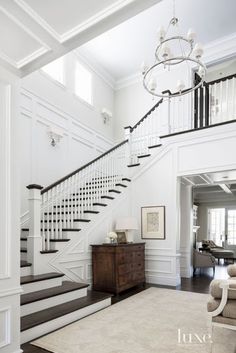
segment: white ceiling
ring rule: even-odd
[[[154,50],[157,43],[157,30],[160,25],[167,26],[169,21],[172,16],[172,0],[164,0],[159,3],[107,32],[87,43],[78,49],[82,55],[90,57],[92,56],[114,79],[118,80],[136,73],[139,71],[141,62],[144,60],[150,63],[153,61]],[[176,14],[180,21],[180,28],[181,32],[186,33],[190,27],[195,29],[198,35],[198,41],[205,44],[230,34],[236,32],[236,23],[235,19],[236,7],[236,0],[176,0]]]
[[[0,64],[21,77],[41,67],[51,61],[73,49],[74,49],[133,16],[161,0],[98,0],[100,1],[89,0],[0,0]]]
[[[194,201],[199,203],[204,202],[229,201],[235,202],[236,207],[236,170],[232,170],[230,171],[225,171],[209,173],[194,175],[187,176],[182,178],[182,183],[185,185],[189,185],[193,186]]]

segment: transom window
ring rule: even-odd
[[[92,105],[92,75],[90,71],[84,67],[81,63],[77,61],[76,63],[75,78],[75,94],[80,98],[89,104]]]
[[[236,243],[236,210],[234,209],[232,210],[228,210],[228,228],[227,241],[229,245],[235,245]]]
[[[42,68],[42,71],[56,81],[64,85],[65,84],[64,75],[64,58],[62,57],[50,63]]]

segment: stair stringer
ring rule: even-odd
[[[111,205],[108,206],[106,210],[101,211],[96,219],[95,218],[89,223],[87,227],[81,230],[78,235],[74,235],[70,241],[51,259],[48,265],[55,270],[64,274],[66,278],[73,281],[91,283],[92,279],[92,266],[90,245],[103,242],[108,232],[114,229],[115,214],[117,213],[125,216],[128,212],[129,188],[123,192],[113,200]]]

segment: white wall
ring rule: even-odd
[[[18,134],[18,124],[19,120],[17,118],[19,101],[18,100],[18,80],[0,67],[0,162],[1,166],[0,171],[0,248],[0,349],[1,353],[20,353],[20,295],[21,291],[19,279],[20,277],[20,249],[19,212],[19,190],[18,186],[19,178],[18,172],[19,158],[18,149],[19,145]]]
[[[21,85],[20,113],[19,117],[20,121],[20,131],[21,141],[20,145],[21,173],[21,213],[24,213],[28,208],[26,186],[31,183],[37,183],[45,187],[46,186],[93,159],[110,148],[114,144],[113,131],[114,119],[111,120],[109,124],[104,124],[101,115],[101,111],[104,107],[113,112],[113,90],[106,81],[102,79],[100,75],[92,70],[93,80],[93,107],[83,102],[73,93],[74,81],[74,67],[77,57],[73,52],[65,57],[66,68],[65,75],[66,79],[65,86],[60,85],[41,72],[36,72],[23,79]],[[47,133],[49,125],[59,127],[63,132],[63,137],[59,144],[55,147],[51,147]]]
[[[194,238],[193,229],[193,216],[192,209],[193,205],[192,194],[192,186],[183,185],[181,182],[180,199],[180,251],[181,255],[180,262],[180,271],[181,277],[185,277],[188,278],[192,276],[192,255],[191,250],[193,247]]]

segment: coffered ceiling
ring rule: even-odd
[[[85,0],[0,0],[0,64],[21,77],[41,67],[51,61],[75,48],[108,30],[156,3],[161,0]]]

